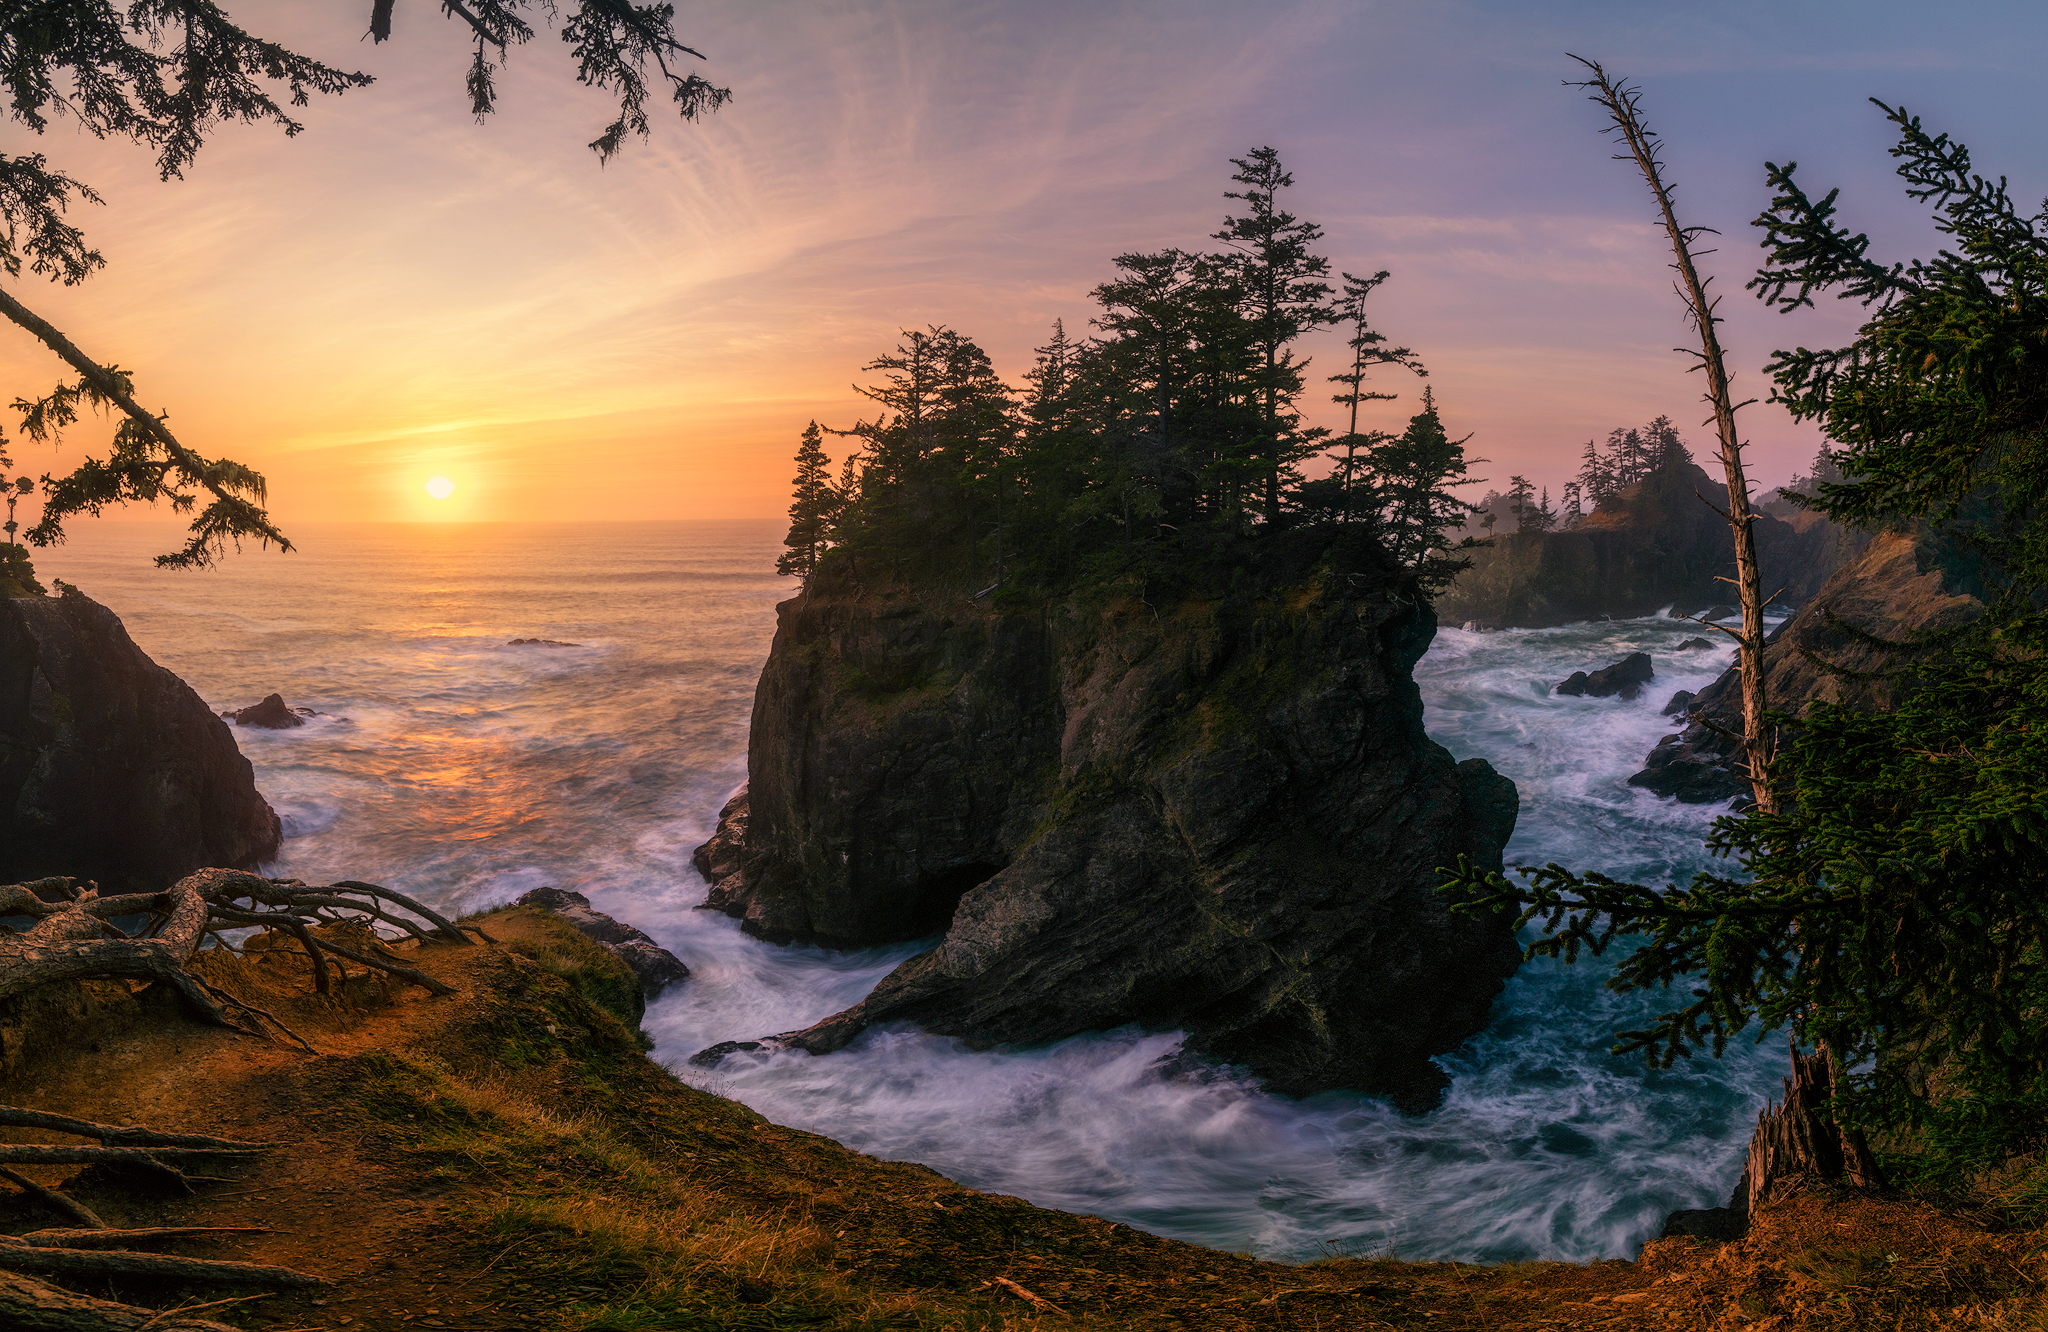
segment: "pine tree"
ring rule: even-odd
[[[1536,508],[1534,486],[1525,476],[1515,475],[1510,478],[1509,488],[1506,494],[1510,511],[1517,520],[1517,532],[1538,530],[1533,519]]]
[[[1358,409],[1364,401],[1394,401],[1398,394],[1365,391],[1364,384],[1371,369],[1388,364],[1404,365],[1422,379],[1428,375],[1413,352],[1407,347],[1384,348],[1385,336],[1370,327],[1365,308],[1366,297],[1390,276],[1384,269],[1365,279],[1345,271],[1337,307],[1341,321],[1350,326],[1351,336],[1347,342],[1355,354],[1349,371],[1328,377],[1330,382],[1345,384],[1346,392],[1332,396],[1332,402],[1349,407],[1349,427],[1341,442],[1343,455],[1333,454],[1342,491],[1340,522],[1351,522],[1360,449],[1368,450],[1385,438],[1380,435],[1362,436],[1358,430]]]
[[[1423,410],[1411,419],[1406,431],[1375,446],[1369,458],[1377,480],[1382,541],[1397,560],[1415,571],[1426,594],[1437,592],[1472,562],[1449,552],[1478,544],[1469,538],[1455,547],[1446,534],[1481,510],[1451,493],[1457,487],[1483,480],[1466,476],[1471,460],[1463,449],[1471,437],[1451,440],[1441,421],[1432,389],[1424,388]],[[1493,514],[1482,514],[1481,527],[1491,534]]]
[[[777,560],[776,573],[803,579],[807,589],[829,539],[831,528],[844,504],[840,492],[831,481],[830,461],[822,447],[822,429],[814,419],[803,433],[796,457],[796,471],[793,483],[793,501],[789,510],[791,524],[784,543],[786,550]]]
[[[1263,437],[1253,442],[1249,455],[1263,477],[1265,520],[1276,524],[1280,518],[1282,478],[1313,444],[1299,429],[1291,409],[1307,363],[1294,361],[1291,344],[1302,335],[1339,317],[1329,305],[1328,260],[1311,252],[1323,235],[1319,226],[1302,221],[1278,206],[1278,194],[1294,184],[1274,148],[1260,147],[1243,159],[1230,159],[1238,169],[1231,179],[1245,187],[1224,196],[1244,203],[1249,211],[1242,217],[1226,217],[1224,229],[1212,235],[1231,249],[1221,262],[1239,285],[1243,311],[1262,362],[1255,385],[1262,409]]]

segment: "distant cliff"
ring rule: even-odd
[[[1895,707],[1910,681],[1871,676],[1895,664],[1890,654],[1859,639],[1841,626],[1894,642],[1968,622],[1984,610],[1965,559],[1925,529],[1884,533],[1873,538],[1854,562],[1837,570],[1802,610],[1773,633],[1764,652],[1765,695],[1769,709],[1797,715],[1810,701],[1825,700],[1873,712]],[[1735,742],[1695,720],[1659,742],[1631,783],[1692,804],[1725,800],[1748,790],[1748,779],[1735,768]],[[1728,730],[1741,730],[1742,699],[1739,675],[1732,667],[1686,705],[1688,716],[1703,716]],[[1825,671],[1820,661],[1863,675]]]
[[[1733,588],[1716,578],[1734,575],[1734,553],[1729,524],[1703,500],[1725,508],[1726,487],[1695,464],[1680,461],[1603,500],[1582,521],[1567,531],[1507,533],[1495,537],[1493,546],[1474,552],[1474,562],[1437,601],[1437,614],[1447,624],[1473,620],[1493,626],[1534,628],[1602,618],[1630,618],[1652,614],[1669,604],[1695,610],[1733,601]],[[1783,601],[1803,606],[1833,571],[1854,557],[1864,539],[1817,516],[1801,513],[1789,521],[1759,513],[1754,528],[1765,595],[1784,589]]]
[[[753,708],[749,800],[735,803],[699,861],[715,880],[710,900],[765,938],[863,945],[943,934],[940,946],[902,965],[860,1005],[786,1041],[818,1052],[839,1047],[872,1021],[903,1020],[979,1042],[1037,1042],[1130,1023],[1189,1030],[1191,1048],[1253,1068],[1277,1090],[1300,1093],[1341,1086],[1388,1092],[1413,1109],[1434,1104],[1444,1080],[1430,1060],[1478,1030],[1518,955],[1505,918],[1452,916],[1434,890],[1437,868],[1463,856],[1496,867],[1518,809],[1514,785],[1478,759],[1460,764],[1425,735],[1412,668],[1435,633],[1431,611],[1374,544],[1360,541],[1238,597],[1149,605],[1135,590],[1002,612],[961,597],[815,595],[786,602]]]
[[[158,889],[199,867],[248,867],[277,854],[280,821],[254,787],[252,770],[225,725],[183,681],[148,658],[131,640],[116,615],[72,588],[59,597],[0,597],[0,882],[58,873],[97,880],[106,888]]]

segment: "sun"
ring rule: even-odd
[[[455,491],[455,484],[447,478],[442,476],[436,476],[425,482],[424,489],[433,498],[439,500],[447,499]]]

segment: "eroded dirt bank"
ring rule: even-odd
[[[1303,1266],[1258,1262],[963,1188],[920,1166],[877,1161],[813,1135],[774,1126],[740,1105],[680,1084],[641,1054],[636,1037],[613,1016],[628,983],[617,961],[548,917],[522,908],[484,918],[499,946],[420,948],[416,963],[458,988],[442,999],[353,979],[332,1001],[307,994],[302,963],[284,956],[207,957],[206,974],[302,1031],[318,1054],[197,1027],[155,999],[107,988],[59,1025],[19,1011],[7,1019],[0,1102],[90,1118],[277,1142],[277,1150],[185,1195],[59,1166],[27,1171],[47,1185],[75,1177],[74,1193],[114,1225],[265,1226],[271,1233],[182,1242],[166,1251],[292,1266],[332,1278],[331,1288],[215,1304],[204,1315],[256,1330],[557,1329],[1190,1329],[2048,1327],[2042,1231],[1994,1228],[1913,1204],[1846,1196],[1798,1196],[1765,1212],[1746,1241],[1660,1240],[1636,1263],[1475,1266],[1347,1257]],[[88,1293],[152,1305],[201,1304],[256,1292],[128,1285]],[[14,1234],[57,1223],[21,1194],[0,1198],[0,1228]],[[16,1141],[56,1140],[22,1129]]]

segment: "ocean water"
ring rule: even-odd
[[[707,1072],[684,1062],[704,1045],[799,1027],[848,1005],[921,944],[851,952],[765,945],[699,905],[705,888],[688,859],[743,776],[752,691],[790,581],[771,574],[780,524],[738,521],[628,524],[303,527],[295,555],[251,551],[201,574],[156,572],[147,556],[176,545],[173,527],[96,523],[37,564],[118,611],[137,643],[221,710],[277,693],[322,715],[297,731],[236,733],[288,835],[273,874],[382,881],[455,911],[497,905],[544,883],[578,890],[682,956],[694,977],[648,1011],[656,1055],[685,1079],[876,1156],[920,1161],[963,1183],[1233,1251],[1297,1260],[1333,1253],[1483,1260],[1629,1257],[1672,1210],[1725,1201],[1756,1113],[1784,1065],[1777,1041],[1660,1072],[1606,1052],[1613,1034],[1660,1010],[1662,996],[1609,993],[1606,960],[1528,964],[1508,986],[1486,1031],[1441,1061],[1455,1081],[1443,1109],[1412,1119],[1357,1094],[1282,1099],[1226,1072],[1168,1076],[1178,1034],[1118,1029],[1039,1048],[978,1051],[907,1028],[877,1028],[841,1054],[733,1058]],[[1483,756],[1519,784],[1523,810],[1508,862],[1566,864],[1660,882],[1708,865],[1701,841],[1717,808],[1673,805],[1623,783],[1670,722],[1657,712],[1674,688],[1699,689],[1729,663],[1730,649],[1674,654],[1697,625],[1655,618],[1480,635],[1444,629],[1417,670],[1430,732],[1459,758]],[[1657,682],[1637,701],[1556,698],[1549,684],[1637,649],[1653,654]],[[574,646],[509,646],[534,636]]]

